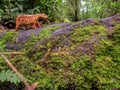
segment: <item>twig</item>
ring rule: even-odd
[[[0,54],[26,54],[23,52],[0,52]]]
[[[4,54],[1,54],[1,55],[7,63],[12,70],[18,75],[21,80],[25,85],[27,88],[27,90],[33,90],[31,87],[24,78],[13,65],[8,59],[7,56],[6,58]]]

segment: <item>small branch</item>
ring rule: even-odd
[[[1,55],[7,63],[9,66],[18,76],[25,85],[27,88],[27,90],[34,90],[32,89],[31,88],[31,87],[24,78],[18,71],[14,66],[7,58],[6,56],[5,58],[5,55],[1,53]]]
[[[20,54],[26,54],[23,52],[0,52],[0,54],[15,54],[13,55],[18,54],[22,55]]]

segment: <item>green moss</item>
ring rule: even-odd
[[[113,33],[114,37],[111,39],[102,40],[99,44],[98,48],[97,46],[95,53],[96,51],[96,60],[94,64],[94,70],[91,70],[95,72],[91,75],[95,75],[97,76],[93,76],[95,77],[96,85],[98,88],[120,88],[120,83],[119,85],[120,81],[119,82],[120,78],[119,76],[120,70],[120,51],[119,53],[120,49],[120,46],[118,36],[119,38],[119,28],[120,27],[116,26]]]
[[[18,33],[19,32],[3,32],[4,34],[2,38],[0,38],[0,51],[5,47],[7,42],[15,42],[16,41],[16,37]]]
[[[87,26],[80,28],[75,29],[75,31],[72,36],[72,40],[75,42],[79,42],[78,43],[82,42],[86,40],[88,40],[89,37],[93,35],[100,36],[105,36],[107,31],[107,30],[104,26],[100,25],[94,25],[92,26]]]
[[[60,26],[52,26],[47,28],[46,28],[40,31],[39,39],[40,37],[41,39],[44,38],[48,38],[53,34],[51,33],[58,29],[62,27]]]
[[[5,35],[0,39],[5,41],[8,42],[6,41],[11,41],[15,40],[16,35],[17,37],[18,32],[5,32]]]
[[[7,67],[8,68],[7,64],[1,56],[0,57],[0,73],[3,69],[4,71]]]
[[[114,39],[116,42],[116,43],[120,44],[120,24],[117,23],[114,28],[114,34],[113,32]]]
[[[42,79],[40,79],[41,81],[40,80],[41,85],[37,87],[42,88],[50,89],[53,88],[55,82],[55,86],[56,90],[60,90],[62,88],[63,90],[71,87],[68,85],[74,85],[70,88],[82,89],[86,88],[89,89],[93,87],[93,84],[100,78],[96,79],[96,76],[92,75],[94,74],[92,73],[97,74],[97,72],[95,73],[91,70],[94,69],[91,58],[88,55],[81,57],[79,53],[75,58],[74,55],[72,57],[71,53],[75,49],[69,49],[69,46],[64,47],[64,46],[61,47],[60,45],[61,41],[61,37],[57,37],[56,39],[50,41],[49,38],[47,42],[40,42],[43,40],[36,37],[38,39],[34,41],[36,42],[31,42],[29,47],[29,48],[25,49],[27,50],[26,54],[29,59],[38,63],[36,64],[44,71],[45,71],[44,76],[47,76]],[[89,40],[91,36],[95,35],[97,37],[105,37],[106,35],[106,31],[107,31],[105,27],[98,25],[94,25],[96,26],[88,26],[80,28],[77,28],[73,33],[71,38],[70,38],[72,46],[73,47],[80,47],[76,44],[79,43],[86,41],[84,40]],[[52,48],[56,46],[59,46],[59,48],[56,52],[52,51]],[[32,48],[31,47],[31,46],[35,48],[34,49]],[[47,85],[48,85],[48,87],[44,87]],[[67,38],[65,35],[64,38]],[[98,86],[95,87],[99,88]],[[98,70],[100,69],[99,67]],[[46,74],[49,73],[51,74]],[[87,82],[85,81],[88,80]],[[27,45],[29,45],[28,43]],[[91,83],[92,81],[92,85]]]
[[[113,38],[108,38],[107,35],[107,29],[103,26],[99,25],[95,25],[76,28],[70,35],[63,36],[59,36],[54,39],[49,39],[52,34],[52,29],[53,31],[57,28],[53,29],[47,28],[41,31],[39,36],[36,36],[26,43],[25,51],[25,55],[19,55],[12,59],[11,60],[11,61],[23,75],[27,78],[29,83],[37,82],[38,80],[39,84],[36,90],[44,89],[45,90],[52,90],[53,88],[56,90],[78,90],[105,89],[120,88],[120,56],[119,33],[119,28],[119,24],[115,26],[114,31]],[[0,68],[0,70],[8,68],[3,61],[0,61],[1,67],[5,67],[4,68]],[[92,43],[92,48],[89,47],[89,43],[85,48],[83,44],[84,42]],[[93,38],[90,38],[94,36],[95,38],[99,38],[99,40],[93,43],[91,42]],[[81,47],[82,49],[84,48],[88,50],[84,54],[80,51]],[[67,40],[65,42],[70,43],[68,44],[63,44],[63,40]],[[94,58],[90,58],[93,54]],[[0,60],[2,60],[1,57]]]

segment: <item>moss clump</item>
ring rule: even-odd
[[[85,41],[86,39],[87,41],[89,37],[93,35],[94,35],[98,36],[96,35],[100,36],[104,36],[102,37],[106,36],[107,29],[103,26],[101,25],[92,25],[94,26],[88,25],[90,26],[87,26],[80,28],[75,29],[75,31],[72,36],[72,40],[76,43],[77,41],[79,43]]]
[[[116,45],[118,43],[119,45],[120,41],[120,24],[119,23],[115,25],[114,29],[114,33],[113,34],[115,42],[116,40]]]
[[[5,49],[6,44],[10,42],[15,42],[16,41],[16,37],[18,33],[16,32],[4,32],[3,31],[4,35],[2,35],[2,37],[0,39],[0,51],[4,48]],[[2,33],[2,32],[1,32],[1,33]]]
[[[97,80],[96,85],[98,88],[110,88],[108,89],[115,88],[120,88],[119,79],[120,79],[119,75],[120,71],[119,73],[120,69],[120,51],[119,53],[120,49],[119,38],[120,33],[119,32],[120,30],[119,25],[116,25],[113,30],[114,31],[113,34],[113,38],[108,38],[104,40],[100,40],[102,41],[100,42],[98,48],[97,46],[95,53],[96,51],[95,55],[96,53],[96,60],[95,62],[97,63],[94,63],[95,69],[93,70],[97,72],[97,73],[93,75],[98,75],[96,76]]]
[[[4,36],[0,39],[7,42],[10,41],[14,41],[16,36],[17,36],[18,32],[5,32]]]

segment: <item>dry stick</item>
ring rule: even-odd
[[[11,30],[8,30],[8,31],[4,29],[5,30],[0,30],[0,32],[16,32],[16,30],[15,29]]]
[[[26,54],[23,52],[0,52],[0,54]]]
[[[23,83],[24,83],[28,90],[32,90],[34,89],[30,89],[32,88],[30,86],[24,78],[17,70],[10,61],[6,58],[4,54],[1,54],[1,55],[10,67],[19,77]]]

